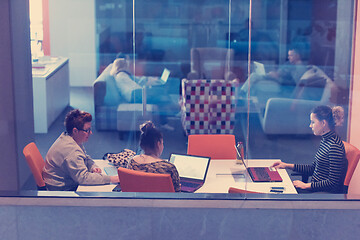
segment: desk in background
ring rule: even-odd
[[[196,193],[227,193],[230,186],[233,187],[264,193],[270,193],[271,187],[284,187],[285,189],[283,193],[288,194],[297,194],[297,192],[292,183],[292,182],[285,169],[278,169],[279,172],[283,180],[282,182],[266,182],[256,183],[252,182],[243,165],[236,164],[234,160],[211,160],[205,183],[201,188],[196,191]],[[110,185],[87,186],[79,186],[77,190],[79,192],[111,192],[115,185],[116,184],[108,184]],[[246,161],[249,167],[266,167],[279,160],[280,159],[255,159]],[[104,167],[110,166],[106,160],[95,160],[96,163],[103,171]]]
[[[49,127],[68,105],[70,101],[69,78],[69,72],[68,59],[60,57],[47,57],[39,58],[39,62],[33,64],[32,72],[33,78],[33,99],[34,121],[34,127],[35,133],[47,133]]]

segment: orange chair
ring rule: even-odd
[[[346,175],[344,182],[344,186],[347,188],[348,187],[353,175],[356,168],[358,164],[360,157],[360,150],[358,149],[354,146],[349,143],[343,141],[344,146],[345,148],[346,156],[348,163],[348,167]]]
[[[237,153],[236,155],[235,142],[235,136],[228,134],[206,134],[202,135],[188,135],[188,146],[187,153],[191,155],[206,156],[211,157],[211,159],[236,159]]]
[[[44,160],[39,151],[35,143],[33,142],[30,143],[24,147],[23,152],[24,155],[37,184],[38,190],[46,190],[45,183],[42,177],[42,172],[45,164]]]
[[[258,192],[257,192],[246,190],[241,189],[232,187],[231,186],[228,190],[228,193],[260,193]]]
[[[360,164],[358,164],[358,165],[355,169],[353,173],[353,175],[349,183],[348,188],[348,192],[347,190],[348,195],[347,195],[349,199],[359,199],[360,197]]]
[[[118,172],[121,189],[122,192],[175,192],[172,180],[169,174],[150,173],[119,167]]]

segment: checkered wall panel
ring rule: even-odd
[[[182,104],[181,108],[182,118],[182,124],[187,135],[196,134],[232,134],[233,132],[235,120],[235,87],[236,83],[235,81],[215,80],[192,80],[182,79]]]

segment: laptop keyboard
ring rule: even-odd
[[[268,181],[272,180],[271,179],[267,171],[266,172],[266,168],[265,168],[259,167],[261,168],[253,168],[254,171],[256,175],[259,180]]]

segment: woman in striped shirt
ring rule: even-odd
[[[319,106],[314,108],[310,115],[310,126],[315,136],[322,136],[319,148],[315,156],[315,161],[311,164],[291,164],[279,162],[273,164],[274,168],[290,169],[312,177],[310,183],[305,183],[299,180],[293,181],[294,186],[296,187],[299,193],[314,192],[344,193],[344,186],[343,184],[347,169],[347,163],[344,146],[340,138],[335,132],[335,126],[341,125],[343,121],[343,109],[340,107],[331,108],[327,106]]]

